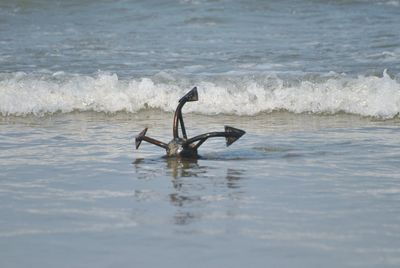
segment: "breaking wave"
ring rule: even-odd
[[[323,114],[348,113],[387,119],[400,116],[400,84],[398,80],[390,77],[385,70],[382,76],[369,76],[349,77],[343,74],[311,75],[305,75],[299,78],[290,78],[272,74],[245,76],[231,75],[201,78],[184,78],[162,73],[151,77],[126,80],[119,79],[116,74],[100,73],[95,76],[74,75],[61,72],[50,74],[30,74],[22,73],[0,74],[0,115],[5,116],[18,116],[35,115],[39,116],[56,113],[66,113],[76,111],[92,111],[110,113],[122,112],[135,113],[144,109],[160,109],[170,113],[176,108],[177,100],[193,86],[198,86],[200,102],[185,106],[185,112],[194,112],[204,114],[221,114],[252,115],[280,110],[284,110],[295,113],[312,113]]]

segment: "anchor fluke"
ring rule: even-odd
[[[135,141],[136,149],[138,149],[143,139],[143,136],[144,138],[146,133],[148,129],[149,128],[146,128],[135,137]]]
[[[185,102],[198,101],[198,96],[197,87],[195,87],[191,90],[178,101],[180,102],[184,101]]]
[[[228,126],[225,126],[225,130],[226,136],[225,135],[226,141],[226,146],[230,146],[232,144],[245,134],[245,130],[244,132],[243,130]]]

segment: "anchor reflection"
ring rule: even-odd
[[[155,160],[143,159],[136,159],[133,164],[140,180],[142,173],[147,173],[152,170],[151,176],[166,176],[171,178],[173,189],[168,195],[168,199],[171,205],[177,208],[172,218],[175,225],[186,225],[201,219],[205,215],[200,208],[207,207],[209,204],[221,199],[230,199],[234,201],[240,200],[243,193],[241,189],[242,180],[244,177],[244,171],[240,169],[230,167],[224,170],[212,161],[209,166],[207,162],[200,164],[198,159],[188,158],[175,158],[168,157]],[[160,165],[160,163],[165,163],[165,165]]]
[[[176,158],[166,157],[165,159],[167,166],[167,170],[169,170],[171,177],[175,179],[182,177],[197,177],[202,168],[201,167],[198,163],[198,160],[194,158]]]
[[[226,179],[227,187],[233,189],[241,188],[240,187],[240,181],[243,177],[243,170],[238,169],[228,168],[227,170]]]

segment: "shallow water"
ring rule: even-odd
[[[400,117],[400,0],[328,0],[239,1],[223,0],[136,1],[84,0],[56,1],[2,0],[0,4],[0,267],[269,267],[400,267]],[[227,149],[223,139],[209,139],[200,149],[201,158],[195,161],[167,159],[161,149],[143,142],[139,150],[134,150],[134,137],[147,126],[149,136],[168,142],[172,137],[172,116],[178,100],[194,86],[198,87],[200,101],[185,105],[184,114],[189,136],[211,131],[222,131],[225,124],[245,130],[247,134]]]
[[[1,266],[8,267],[54,267],[167,266],[188,266],[203,267],[252,265],[257,267],[274,266],[319,267],[395,267],[399,266],[400,200],[400,146],[398,120],[383,121],[342,114],[328,116],[282,113],[267,114],[251,117],[187,115],[188,135],[192,136],[206,130],[220,130],[225,123],[247,130],[247,134],[230,147],[225,149],[223,139],[210,140],[200,148],[201,159],[190,161],[163,158],[164,152],[159,148],[143,142],[139,150],[134,150],[134,137],[143,127],[149,127],[148,135],[167,142],[172,137],[171,124],[172,114],[156,111],[148,111],[142,113],[109,115],[92,113],[58,114],[41,118],[33,117],[10,117],[1,119],[0,182],[0,230]]]

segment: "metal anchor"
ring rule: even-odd
[[[197,87],[195,87],[181,98],[175,112],[173,123],[173,139],[168,144],[146,136],[147,128],[146,128],[135,137],[135,141],[136,149],[138,149],[142,141],[145,141],[165,149],[168,157],[174,157],[197,158],[198,156],[197,150],[208,138],[221,137],[225,137],[227,146],[229,146],[245,134],[245,131],[235,128],[229,126],[225,126],[225,132],[211,132],[196,136],[188,139],[182,115],[182,109],[186,102],[198,101],[198,96]],[[182,137],[180,137],[178,132],[179,124],[182,132]]]

